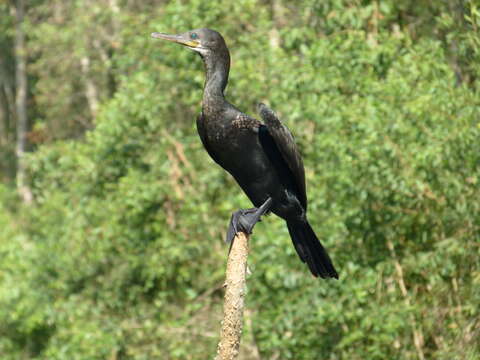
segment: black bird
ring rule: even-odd
[[[203,28],[176,35],[153,33],[152,37],[179,43],[199,53],[205,64],[206,74],[201,113],[197,119],[197,129],[203,144],[212,159],[232,175],[252,202],[256,208],[236,211],[232,216],[227,236],[227,242],[231,242],[239,229],[249,234],[262,215],[271,212],[286,220],[288,229],[296,250],[301,260],[306,263],[314,276],[339,278],[329,256],[317,238],[306,217],[307,203],[304,166],[293,137],[290,132],[279,120],[273,111],[263,104],[259,104],[259,112],[263,123],[243,113],[225,99],[224,92],[228,79],[230,64],[230,54],[223,37],[216,31]]]

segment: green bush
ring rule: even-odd
[[[112,96],[104,95],[94,128],[81,139],[64,140],[42,145],[29,158],[29,175],[35,200],[33,206],[20,205],[8,186],[0,186],[0,254],[0,353],[3,359],[205,359],[214,356],[219,329],[226,250],[223,240],[230,212],[251,205],[232,179],[213,163],[201,146],[194,124],[200,105],[204,76],[200,58],[183,48],[148,38],[151,31],[179,32],[202,26],[214,27],[225,35],[232,52],[232,72],[226,97],[251,115],[258,101],[268,101],[294,133],[305,159],[310,220],[340,272],[340,281],[320,281],[311,277],[296,255],[283,222],[272,215],[258,225],[252,238],[245,332],[242,347],[242,358],[289,359],[474,359],[480,356],[478,341],[480,291],[479,245],[480,203],[479,103],[476,65],[469,63],[463,70],[469,80],[459,84],[449,46],[426,27],[412,33],[395,22],[408,11],[421,18],[423,7],[406,1],[404,9],[393,2],[303,1],[294,9],[288,2],[275,2],[275,12],[263,2],[242,1],[223,6],[201,0],[121,11],[120,47],[105,66],[114,75],[117,88]],[[436,8],[433,25],[454,36],[460,48],[458,62],[478,58],[476,11],[472,1],[467,25],[449,24],[443,3]],[[39,93],[49,88],[50,78],[42,77],[40,68]],[[46,45],[44,61],[54,38],[50,36],[37,40]],[[68,31],[68,24],[52,23],[53,31]],[[71,47],[74,40],[66,36],[58,46]]]

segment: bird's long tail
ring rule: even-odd
[[[303,262],[307,264],[310,270],[315,277],[328,278],[332,277],[338,279],[338,275],[327,252],[321,244],[307,220],[303,222],[295,221],[287,221],[287,225],[292,241],[299,256]]]

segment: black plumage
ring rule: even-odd
[[[254,209],[240,210],[233,214],[227,239],[231,240],[238,229],[249,232],[262,215],[269,211],[286,220],[288,229],[297,252],[302,261],[306,263],[314,276],[339,278],[328,255],[309,224],[306,216],[307,202],[304,167],[300,154],[291,133],[279,120],[273,111],[263,104],[259,104],[259,112],[263,123],[243,113],[225,99],[224,91],[227,84],[230,66],[230,58],[229,51],[222,36],[218,32],[208,29],[197,29],[178,35],[170,35],[159,33],[152,33],[153,37],[180,43],[199,53],[205,64],[206,74],[201,113],[197,119],[197,129],[203,144],[212,159],[232,175],[254,205]]]

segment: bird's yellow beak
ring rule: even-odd
[[[187,36],[182,34],[178,35],[172,35],[161,33],[155,32],[151,34],[151,37],[165,40],[177,43],[186,46],[194,48],[199,46],[200,42],[196,40],[193,40],[188,37]]]

